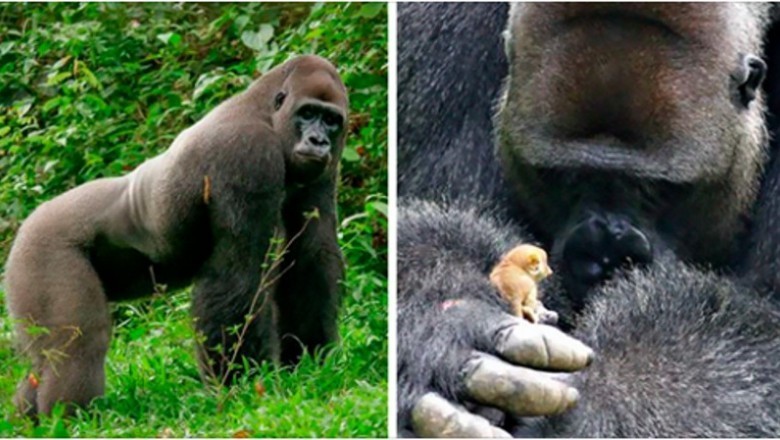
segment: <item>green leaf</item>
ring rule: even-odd
[[[234,24],[235,24],[237,30],[243,30],[249,22],[250,21],[250,17],[246,15],[241,15],[234,20]]]
[[[32,108],[34,102],[34,98],[31,98],[16,102],[15,104],[18,114],[20,118],[24,117]]]
[[[168,33],[159,34],[156,38],[165,44],[176,47],[180,45],[182,38],[178,33],[172,32],[166,32]]]
[[[90,86],[95,87],[93,88],[101,89],[102,87],[100,83],[97,79],[93,73],[84,63],[79,61],[79,72],[83,75]]]
[[[44,174],[49,172],[58,162],[59,164],[59,160],[49,160],[51,161],[47,161],[43,167],[42,171]]]
[[[382,214],[386,217],[388,217],[388,206],[386,203],[377,201],[376,202],[372,202],[371,204],[374,209]]]
[[[273,38],[274,32],[274,28],[269,24],[262,24],[257,32],[245,31],[241,35],[241,41],[248,47],[256,51],[261,51],[265,49],[268,42]]]
[[[379,2],[374,3],[366,3],[362,5],[358,13],[359,16],[365,18],[370,19],[375,17],[385,9],[385,3]]]
[[[356,89],[363,89],[379,85],[384,86],[387,80],[385,76],[376,74],[366,73],[359,73],[355,74],[349,74],[345,75],[345,82],[350,85],[351,88]]]
[[[43,104],[42,109],[43,113],[47,112],[56,107],[60,104],[63,99],[62,97],[56,97],[49,100]]]
[[[11,51],[15,45],[13,41],[5,41],[7,42],[0,43],[0,56],[4,55]]]
[[[66,79],[71,77],[73,73],[69,72],[60,72],[62,73],[53,74],[49,75],[48,79],[47,80],[47,84],[48,86],[52,86],[56,85],[60,83]]]
[[[129,341],[134,341],[139,339],[143,336],[147,334],[147,328],[143,326],[134,329],[129,332],[128,337]]]
[[[347,146],[344,150],[342,154],[343,161],[344,160],[348,162],[355,162],[360,160],[360,155],[356,152],[354,148]]]
[[[13,425],[9,422],[6,420],[0,420],[0,435],[4,436],[5,437],[10,437],[13,432]]]
[[[52,70],[58,70],[68,63],[70,61],[71,57],[72,56],[65,56],[57,61],[52,67]]]
[[[65,425],[64,421],[60,419],[55,424],[52,429],[51,433],[51,437],[56,438],[69,438],[70,435]]]
[[[199,77],[196,83],[194,92],[193,93],[193,100],[198,100],[203,94],[207,90],[213,85],[222,79],[224,75],[218,74],[211,75],[205,74]]]

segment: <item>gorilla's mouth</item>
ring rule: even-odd
[[[290,173],[293,180],[300,183],[310,181],[319,177],[327,168],[331,160],[331,156],[330,152],[322,153],[315,151],[295,151],[292,157],[292,166]]]
[[[327,164],[330,160],[330,153],[321,153],[310,151],[303,151],[297,152],[295,154],[298,160],[305,163],[311,162],[316,163]]]

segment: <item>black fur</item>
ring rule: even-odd
[[[548,420],[537,434],[545,436],[581,437],[601,436],[634,437],[776,437],[780,431],[780,408],[775,398],[780,392],[776,359],[780,359],[780,309],[776,303],[761,298],[752,291],[710,271],[690,267],[674,259],[661,259],[648,271],[635,271],[610,283],[597,294],[582,318],[574,335],[593,348],[599,359],[583,374],[574,376],[574,383],[583,397],[578,406],[568,414]]]
[[[416,3],[403,5],[399,9],[398,91],[399,196],[414,195],[436,198],[473,194],[490,197],[503,187],[498,165],[493,158],[492,120],[501,87],[501,79],[508,71],[499,30],[505,26],[508,3],[482,4],[477,14],[463,14],[463,6],[451,3]],[[468,44],[451,44],[462,35],[471,35],[472,41]],[[419,146],[436,146],[437,154],[425,154]],[[437,20],[424,20],[436,16]],[[485,148],[472,148],[476,144]],[[463,167],[467,163],[474,166]]]
[[[493,146],[493,112],[507,67],[500,35],[506,25],[506,4],[400,4],[399,13],[399,193],[402,197],[398,225],[399,280],[398,363],[399,433],[412,433],[410,413],[420,395],[432,390],[453,401],[466,404],[460,368],[473,350],[494,353],[489,335],[505,316],[508,306],[499,300],[486,275],[502,253],[519,241],[536,241],[531,228],[507,194]],[[687,257],[661,245],[654,249],[646,269],[619,271],[611,281],[593,288],[581,314],[555,278],[542,286],[546,306],[561,313],[573,329],[572,334],[594,348],[596,360],[586,371],[572,375],[570,380],[582,397],[576,409],[555,418],[516,419],[511,416],[497,422],[518,436],[610,437],[780,436],[780,366],[780,221],[780,170],[774,142],[750,229],[739,237],[739,253],[717,256],[719,270],[684,263]],[[780,93],[777,61],[778,32],[774,26],[767,33],[768,80],[764,84],[769,112],[768,127],[774,131]],[[470,307],[442,308],[441,303],[458,298]],[[538,241],[551,245],[555,237],[536,236]]]

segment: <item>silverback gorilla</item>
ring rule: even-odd
[[[573,4],[540,3],[523,5],[491,4],[399,4],[399,98],[398,365],[399,433],[426,436],[704,437],[780,436],[780,171],[775,144],[778,109],[776,5],[731,3],[703,4]],[[519,242],[533,242],[551,250],[553,277],[541,285],[547,306],[560,314],[559,328],[516,319],[489,282],[488,274],[502,254]]]
[[[82,185],[39,206],[23,224],[10,252],[6,273],[9,309],[17,324],[19,347],[33,359],[33,372],[39,379],[37,387],[23,379],[15,402],[26,414],[48,413],[57,401],[83,405],[104,392],[104,363],[111,331],[108,302],[151,295],[157,282],[175,288],[194,282],[192,310],[197,330],[206,338],[199,356],[202,371],[222,377],[234,371],[226,360],[246,358],[256,361],[296,362],[304,348],[313,349],[335,340],[342,260],[336,237],[335,194],[338,162],[345,139],[348,103],[345,89],[334,66],[316,56],[303,56],[291,60],[265,74],[242,93],[222,103],[194,125],[180,134],[166,152],[145,162],[125,177],[99,179]],[[261,292],[261,274],[275,234],[287,239],[278,284]],[[247,324],[246,336],[242,342],[229,328]],[[28,332],[30,325],[47,329],[44,334]],[[318,210],[319,216],[307,222],[305,214]]]

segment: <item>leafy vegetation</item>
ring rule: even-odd
[[[48,3],[28,4],[5,3],[0,4],[0,265],[4,262],[16,229],[37,205],[79,184],[99,177],[120,175],[167,148],[175,136],[223,100],[245,88],[252,79],[295,54],[316,53],[332,60],[339,68],[351,96],[350,134],[342,165],[339,207],[342,220],[339,235],[348,265],[340,330],[342,341],[331,353],[306,356],[295,370],[263,366],[260,374],[228,388],[206,386],[199,378],[195,360],[194,334],[189,315],[189,291],[113,306],[115,329],[108,358],[106,394],[74,418],[62,418],[61,407],[37,425],[14,414],[10,396],[30,365],[12,351],[12,329],[0,297],[0,436],[93,436],[305,437],[312,436],[385,436],[387,431],[387,308],[386,195],[387,181],[386,8],[384,4],[286,4]]]

